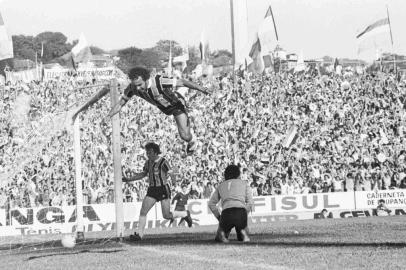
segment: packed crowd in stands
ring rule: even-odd
[[[141,170],[146,159],[143,147],[149,141],[157,142],[172,167],[172,188],[174,193],[180,191],[181,184],[186,183],[189,187],[190,199],[209,198],[222,176],[225,167],[231,163],[239,164],[243,170],[242,178],[249,181],[254,196],[297,194],[406,188],[406,91],[405,82],[390,74],[374,74],[316,75],[283,73],[260,76],[241,76],[234,86],[230,75],[212,79],[204,78],[199,81],[211,89],[211,95],[206,96],[196,92],[187,93],[189,113],[194,131],[200,145],[193,156],[185,156],[185,146],[179,137],[174,120],[143,100],[133,97],[123,109],[120,115],[123,174],[128,176]],[[71,205],[75,203],[75,178],[72,131],[54,126],[45,128],[46,124],[55,120],[63,122],[58,116],[87,99],[101,87],[95,87],[76,90],[81,86],[92,83],[61,79],[57,81],[7,84],[0,94],[0,175],[8,175],[7,179],[0,179],[0,208]],[[84,203],[110,203],[114,201],[111,137],[111,125],[101,124],[110,107],[109,98],[104,98],[81,116],[81,144],[84,187]],[[124,201],[128,202],[141,201],[146,194],[147,182],[142,181],[123,184]],[[18,120],[15,104],[21,94],[28,95],[30,104],[26,119]],[[286,138],[290,134],[294,139],[286,145]],[[297,133],[289,134],[293,127],[297,128]]]

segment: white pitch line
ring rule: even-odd
[[[247,263],[240,261],[236,260],[218,259],[214,259],[201,256],[191,253],[183,251],[181,255],[177,252],[164,250],[165,249],[158,249],[151,247],[139,246],[135,246],[129,245],[127,246],[134,247],[144,250],[144,251],[158,253],[162,255],[167,256],[174,257],[174,256],[183,258],[187,257],[189,259],[200,262],[209,263],[213,265],[218,264],[227,265],[227,266],[244,268],[248,267],[256,269],[278,270],[282,270],[293,269],[288,267],[273,265],[262,263]],[[294,269],[299,269],[295,267]]]

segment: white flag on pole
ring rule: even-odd
[[[391,40],[389,18],[385,18],[379,20],[368,26],[361,32],[356,36],[358,44],[358,54],[368,50],[380,50],[378,49],[389,47],[391,43]]]
[[[173,58],[173,62],[174,64],[181,63],[182,65],[182,72],[187,66],[187,62],[189,59],[189,51],[187,46],[183,54],[179,56]]]
[[[238,68],[243,65],[244,65],[248,57],[250,50],[249,42],[248,37],[248,25],[247,4],[247,0],[233,0],[234,5],[233,8],[234,35],[235,57],[235,67]]]
[[[301,51],[298,57],[297,65],[296,66],[294,70],[295,73],[303,71],[305,71],[306,68],[303,55],[303,52]]]
[[[91,58],[92,56],[90,48],[85,37],[83,33],[81,33],[78,43],[72,48],[71,53],[72,51],[72,56],[76,64],[77,63],[84,62],[88,62]]]
[[[13,52],[13,46],[12,39],[8,36],[4,22],[2,17],[0,13],[0,60],[11,58],[13,58],[14,57]]]

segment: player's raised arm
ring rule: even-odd
[[[90,98],[87,102],[83,104],[76,110],[72,116],[72,122],[74,122],[77,117],[81,112],[86,110],[90,107],[97,102],[109,92],[109,87],[105,86],[98,92]]]
[[[122,107],[129,101],[130,97],[128,97],[128,94],[131,90],[131,84],[127,86],[127,87],[124,91],[123,95],[120,98],[116,105],[113,107],[105,118],[104,121],[105,122],[109,121],[115,114],[119,113]]]
[[[181,86],[188,87],[190,89],[194,89],[199,91],[205,93],[206,95],[210,93],[207,92],[207,88],[199,85],[190,81],[183,79],[178,79],[176,82],[176,86],[179,87],[183,87]]]
[[[128,99],[126,99],[126,97],[121,96],[118,102],[110,111],[104,120],[106,122],[112,118],[113,116],[119,112],[120,112],[121,108],[127,103]]]

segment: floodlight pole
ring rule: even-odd
[[[121,155],[120,134],[120,123],[119,112],[112,117],[112,147],[113,157],[114,179],[115,202],[116,224],[116,235],[119,241],[124,237],[124,225],[123,204],[122,181]],[[112,108],[119,102],[118,97],[118,87],[116,78],[110,81],[110,90],[111,106]]]
[[[235,70],[236,60],[235,43],[234,18],[234,13],[233,0],[230,0],[230,9],[231,27],[231,34],[232,52],[232,58],[233,76],[233,85],[235,89],[237,94],[237,99],[238,97],[238,91],[236,88],[236,74]]]

